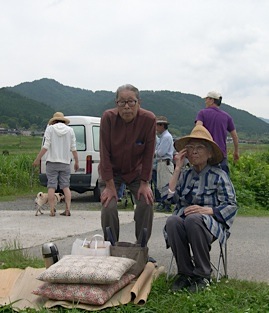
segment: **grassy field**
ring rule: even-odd
[[[41,137],[35,136],[10,135],[0,135],[0,155],[5,150],[9,151],[10,154],[29,153],[38,153],[41,147],[42,139]],[[256,145],[258,144],[250,144],[240,143],[239,146],[240,154],[247,152],[265,152],[269,150],[269,145],[262,144]],[[227,143],[228,152],[232,153],[233,149],[233,143]]]
[[[267,144],[252,144],[240,143],[239,146],[239,151],[240,155],[244,154],[245,153],[249,153],[264,152],[268,152],[269,150],[269,145]],[[227,146],[228,153],[233,153],[233,145],[232,143],[228,143]]]
[[[38,153],[41,147],[42,139],[41,137],[33,136],[11,135],[0,135],[0,152],[2,155],[3,151],[8,151],[10,155],[11,154],[19,154]]]
[[[228,145],[229,157],[229,161],[231,173],[231,178],[234,184],[237,196],[237,200],[240,207],[239,214],[250,215],[256,208],[257,216],[261,216],[265,213],[269,213],[269,145],[244,144],[240,144],[240,160],[234,165],[232,157],[233,146],[230,142]],[[39,151],[41,146],[42,138],[29,136],[0,135],[0,182],[1,186],[0,193],[0,201],[14,200],[14,198],[35,193],[41,188],[38,177],[39,172],[39,168],[33,168],[32,163],[34,159]],[[8,155],[3,154],[4,150]]]

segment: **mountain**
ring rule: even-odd
[[[83,115],[100,116],[100,110],[99,106],[103,107],[107,103],[111,102],[110,106],[113,105],[113,92],[103,91],[98,91],[94,92],[89,90],[65,86],[54,80],[43,78],[45,79],[22,83],[14,87],[8,88],[12,91],[34,100],[44,103],[51,107],[56,111],[63,111],[65,115]]]
[[[260,117],[258,118],[266,122],[267,123],[269,123],[269,119],[264,118]]]
[[[0,127],[3,127],[13,129],[19,129],[23,128],[28,129],[32,126],[38,130],[41,125],[42,129],[52,115],[55,111],[51,107],[46,104],[33,100],[5,88],[0,88]]]
[[[84,115],[101,116],[104,110],[108,108],[114,107],[114,99],[115,93],[111,91],[100,90],[95,92],[88,90],[66,86],[52,79],[43,78],[32,82],[25,82],[13,87],[4,88],[5,90],[29,99],[30,106],[37,116],[44,116],[44,112],[40,111],[38,104],[44,107],[51,108],[53,112],[57,111],[61,111],[66,115]],[[165,115],[168,119],[170,123],[169,129],[176,136],[188,135],[193,127],[197,112],[204,107],[204,100],[200,97],[195,95],[165,90],[157,91],[145,90],[140,92],[142,101],[142,107],[152,111],[157,115]],[[233,117],[240,139],[267,139],[269,132],[269,124],[264,121],[245,111],[237,109],[233,107],[223,103],[220,108],[227,112]],[[2,104],[1,97],[1,91],[0,94],[0,109]],[[50,118],[46,116],[46,122]],[[14,110],[12,113],[16,115]]]

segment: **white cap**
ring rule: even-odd
[[[211,91],[209,92],[208,92],[207,96],[204,98],[211,98],[219,100],[221,96],[221,94],[215,91]]]

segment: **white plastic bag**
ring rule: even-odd
[[[95,234],[90,241],[78,239],[76,239],[72,246],[71,256],[72,255],[78,255],[97,256],[110,256],[110,250],[111,242],[109,241],[104,241],[104,237],[101,235]],[[102,240],[98,240],[98,238],[100,239]]]

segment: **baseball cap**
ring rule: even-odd
[[[221,94],[215,91],[212,91],[208,92],[207,96],[203,98],[208,98],[206,97],[216,99],[218,99],[216,100],[220,99],[221,96],[222,98]]]

